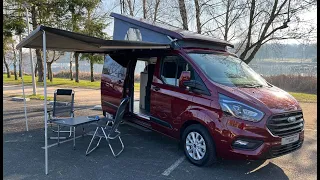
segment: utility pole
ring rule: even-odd
[[[30,57],[31,69],[32,81],[33,91],[33,95],[37,95],[36,86],[35,76],[33,61],[33,57],[31,48],[29,48]],[[28,16],[29,14],[27,6],[27,3],[24,3],[23,6],[25,8],[26,12],[26,17],[28,32],[28,36],[30,33],[29,18]]]

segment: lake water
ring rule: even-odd
[[[275,63],[268,62],[265,62],[261,63],[255,63],[249,64],[250,67],[256,71],[256,72],[265,76],[285,74],[288,75],[300,75],[317,76],[317,63],[283,63],[279,62]],[[61,62],[63,63],[53,63],[52,65],[52,69],[53,73],[56,73],[63,70],[65,71],[69,71],[69,68],[70,64],[65,62]],[[79,71],[82,72],[90,72],[90,64],[86,61],[79,61]],[[101,73],[103,65],[101,64],[94,64],[94,73]],[[140,62],[138,62],[137,67],[135,73],[138,73],[144,70],[144,63]],[[25,72],[27,73],[31,73],[30,68],[28,61],[24,61],[24,63],[23,67],[25,68]],[[73,73],[75,70],[75,66],[73,63]],[[13,65],[11,65],[9,69],[13,70]],[[4,70],[2,71],[5,71],[5,67]]]

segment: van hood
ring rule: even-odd
[[[226,88],[224,87],[222,88],[220,84],[221,88],[235,95],[252,103],[261,108],[265,108],[266,107],[273,113],[281,113],[291,111],[301,110],[299,104],[294,97],[293,97],[288,93],[279,88],[278,88],[274,86],[270,87],[248,88],[230,87]]]

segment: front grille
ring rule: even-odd
[[[267,127],[272,134],[276,136],[284,137],[285,136],[289,136],[300,132],[303,130],[304,124],[303,115],[301,111],[297,112],[294,112],[276,115],[272,116],[268,121],[267,123]],[[289,116],[290,117],[295,117],[296,119],[295,121],[291,122],[288,121]]]
[[[277,146],[270,149],[270,153],[271,157],[276,157],[287,154],[294,151],[298,149],[302,146],[303,142],[304,141],[297,141],[297,142],[285,145]]]

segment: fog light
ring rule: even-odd
[[[238,140],[234,142],[234,145],[247,146],[248,143],[250,143],[242,140]]]
[[[232,147],[236,149],[253,150],[260,146],[263,142],[264,141],[256,140],[240,139],[237,140],[232,143]]]

